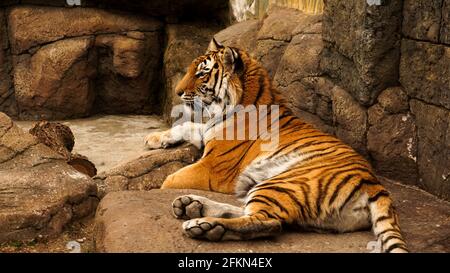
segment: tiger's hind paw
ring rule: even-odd
[[[172,203],[173,212],[176,218],[181,219],[187,219],[185,220],[199,218],[203,217],[202,212],[203,208],[203,204],[192,195],[186,195],[178,197]]]
[[[208,218],[198,218],[200,219],[195,219],[184,222],[182,226],[185,234],[191,238],[206,239],[212,241],[220,241],[225,233],[225,228],[221,225],[215,221],[209,221]]]

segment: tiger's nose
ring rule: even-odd
[[[184,93],[185,94],[184,90],[182,89],[179,89],[175,90],[176,94],[181,97]]]

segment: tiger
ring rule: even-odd
[[[395,253],[409,252],[406,243],[402,236],[396,211],[389,193],[376,177],[369,162],[348,145],[331,135],[323,132],[293,114],[281,93],[274,87],[266,69],[245,50],[223,45],[213,38],[210,43],[205,54],[196,58],[188,67],[186,73],[175,87],[175,92],[181,99],[186,107],[192,108],[196,99],[202,102],[203,107],[214,106],[222,111],[222,117],[229,118],[233,115],[225,115],[227,106],[234,107],[238,105],[259,107],[277,105],[278,143],[275,149],[261,149],[264,138],[222,139],[211,136],[211,128],[219,128],[216,132],[229,128],[222,122],[196,122],[188,121],[161,132],[154,132],[144,137],[145,146],[149,149],[165,148],[186,141],[204,149],[202,157],[195,163],[185,167],[168,176],[162,184],[161,189],[192,189],[233,194],[242,202],[241,206],[216,202],[205,197],[191,194],[177,197],[172,204],[172,212],[176,218],[185,220],[182,225],[183,233],[191,238],[214,241],[235,240],[246,240],[277,235],[288,227],[297,227],[301,230],[340,233],[372,229],[380,252]]]

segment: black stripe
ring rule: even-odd
[[[391,215],[386,215],[388,216],[384,215],[386,216],[381,216],[377,218],[374,222],[374,224],[376,224],[381,221],[388,220],[392,218]]]
[[[398,230],[393,228],[389,228],[389,229],[384,230],[378,234],[376,234],[377,238],[378,238],[384,234],[388,232],[394,232],[398,233],[399,232]]]
[[[238,167],[247,155],[247,153],[252,147],[254,143],[256,143],[257,142],[253,141],[242,154],[240,158],[233,166],[227,167],[225,168],[229,171],[233,171],[240,170],[236,167]]]
[[[340,158],[339,161],[326,164],[309,164],[293,166],[292,170],[301,169],[301,172],[298,172],[304,174],[316,169],[321,168],[326,170],[330,170],[330,168],[336,169],[336,166],[339,166],[343,164],[347,165],[351,164],[365,166],[363,163],[365,163],[364,161],[360,160],[361,162],[356,161],[354,162],[348,163],[348,160],[353,157],[359,157],[359,155],[354,154],[350,154],[345,157]]]
[[[385,196],[385,197],[389,197],[389,192],[386,191],[386,190],[382,190],[380,191],[375,195],[369,198],[368,201],[369,202],[371,203],[377,201],[380,197]]]
[[[240,155],[240,159],[231,167],[225,166],[224,168],[215,170],[216,172],[227,171],[227,172],[239,170],[235,167],[240,164],[247,154],[248,151],[252,146],[255,142],[254,140],[251,145],[250,144],[244,152]],[[218,162],[220,163],[219,164],[215,166],[216,168],[221,165],[226,163],[231,162],[237,158],[235,157],[230,157],[230,159]]]
[[[211,153],[214,149],[215,148],[210,148],[212,149],[209,149],[207,153],[202,156],[203,158],[209,155],[210,153],[211,155]]]
[[[248,140],[244,141],[243,141],[232,148],[218,155],[218,156],[222,156],[227,154],[237,149],[243,145],[249,142],[248,141]]]
[[[218,94],[216,94],[216,86],[218,83],[219,70],[216,69],[215,72],[216,72],[214,76],[214,82],[213,87],[212,89],[215,96],[218,96]]]
[[[280,203],[275,199],[268,196],[262,195],[256,195],[251,198],[262,198],[274,204],[283,212],[288,213],[288,210]]]
[[[382,240],[382,244],[385,245],[389,240],[393,239],[397,239],[403,242],[403,238],[399,235],[398,234],[394,235],[390,235],[385,238]]]
[[[402,243],[398,243],[391,245],[385,252],[389,253],[393,250],[397,248],[402,249],[406,251],[408,251],[407,247],[406,249],[406,244]]]
[[[324,144],[329,144],[342,143],[342,142],[337,140],[323,141],[314,140],[305,143],[299,146],[296,146],[293,150],[292,152],[296,152],[303,148],[305,148],[309,146]],[[277,155],[290,146],[292,145],[285,145],[278,150],[269,157],[273,157]],[[303,139],[302,140],[310,138],[314,138],[318,136],[310,136],[312,137],[307,137]],[[300,140],[295,141],[295,140],[290,143],[296,143]]]
[[[261,190],[271,190],[275,191],[279,193],[283,193],[288,195],[294,202],[298,207],[300,209],[302,218],[305,219],[305,215],[304,206],[297,198],[295,194],[296,194],[295,190],[285,188],[277,186],[268,186],[266,187],[258,189]]]
[[[282,181],[279,181],[275,182],[264,182],[259,184],[254,187],[255,190],[260,189],[263,187],[267,186],[280,185],[278,184],[283,183]]]
[[[258,78],[259,88],[257,95],[255,99],[255,106],[263,94],[264,92],[264,85],[265,87],[264,82],[264,75],[260,75],[259,80]]]
[[[261,203],[266,205],[270,207],[273,206],[267,202],[263,200],[257,199],[256,200],[255,198],[250,200],[245,204],[246,208],[249,204],[254,203]]]
[[[363,179],[359,181],[359,182],[353,189],[342,204],[340,210],[342,210],[345,206],[351,199],[355,194],[357,192],[361,189],[362,186],[368,184],[373,185],[377,185],[380,183],[376,182],[375,182],[368,180]]]
[[[268,218],[275,219],[282,219],[282,218],[275,214],[275,215],[271,213],[270,214],[267,210],[263,209],[264,210],[260,210],[257,212],[264,213]],[[277,216],[276,218],[275,216]]]
[[[322,192],[321,188],[323,183],[327,176],[323,176],[319,179],[318,183],[319,187],[319,191],[317,205],[317,210],[319,215],[321,211],[321,207],[325,197],[328,193],[328,190],[333,181],[338,175],[343,174],[347,172],[360,171],[367,171],[367,168],[363,168],[360,167],[356,168],[352,168],[336,172],[331,175],[330,179],[328,179]],[[329,170],[333,172],[333,169]]]
[[[307,212],[309,218],[313,217],[312,216],[311,212],[311,207],[309,197],[310,191],[310,187],[309,185],[305,183],[303,183],[299,184],[299,185],[305,200],[305,208]],[[306,189],[306,190],[303,188],[305,185]]]
[[[336,187],[333,193],[333,194],[329,200],[328,205],[331,206],[339,194],[340,190],[346,185],[348,181],[357,176],[356,174],[351,174],[346,176],[339,182],[339,183]]]
[[[292,121],[297,119],[296,117],[292,116],[290,116],[288,121],[287,121],[279,128],[286,128]]]

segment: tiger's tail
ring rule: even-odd
[[[381,247],[381,252],[394,253],[404,253],[408,252],[407,246],[402,236],[398,222],[398,217],[389,194],[386,190],[382,190],[369,198],[369,208],[371,216],[373,230],[377,238],[377,242]]]

